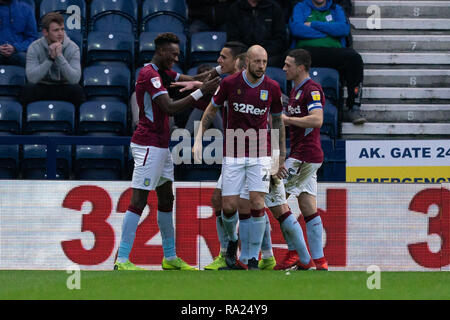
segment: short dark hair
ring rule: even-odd
[[[42,29],[46,29],[48,32],[51,23],[56,23],[59,25],[63,25],[64,23],[64,19],[62,15],[60,13],[56,12],[49,12],[42,18],[41,23]]]
[[[297,65],[304,65],[305,67],[305,71],[308,73],[311,67],[311,57],[310,53],[306,50],[302,49],[293,49],[286,55],[293,58],[294,58]]]
[[[239,68],[241,70],[245,68],[246,66],[246,61],[247,53],[246,52],[238,54],[235,58],[236,60],[239,59],[238,69]]]
[[[226,48],[230,49],[232,55],[235,60],[236,56],[247,51],[248,49],[248,47],[244,44],[240,42],[236,41],[228,41],[230,42],[226,42],[223,47]]]
[[[160,34],[154,39],[155,49],[157,49],[166,44],[170,43],[179,44],[180,42],[179,38],[173,33],[169,32],[165,33],[162,33]]]

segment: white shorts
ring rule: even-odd
[[[150,146],[144,146],[133,143],[130,144],[132,154],[134,159],[134,168],[131,186],[136,189],[152,190],[168,181],[174,181],[174,168],[171,153],[168,148],[161,148]]]
[[[266,206],[270,208],[273,207],[282,205],[287,203],[285,188],[282,180],[277,180],[278,183],[274,183],[270,184],[270,188],[269,192],[265,197],[265,202]]]
[[[286,193],[291,194],[297,197],[304,192],[308,193],[314,196],[317,196],[317,171],[323,163],[311,163],[303,162],[299,160],[292,158],[288,158],[285,163],[286,169],[288,170],[289,176],[283,180]]]
[[[246,182],[249,191],[269,193],[271,160],[270,157],[250,158],[234,158],[226,157],[223,159],[222,170],[222,196],[230,196],[239,195],[241,190]]]
[[[240,198],[248,200],[250,199],[249,194],[248,185],[246,182],[242,188],[241,188],[239,196]],[[222,190],[222,174],[221,174],[217,182],[216,189],[218,189]]]

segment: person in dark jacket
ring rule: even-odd
[[[346,39],[350,32],[350,24],[342,7],[332,2],[333,0],[305,0],[297,4],[294,8],[292,16],[289,21],[289,26],[293,40],[291,47],[296,48],[303,48],[309,51],[312,57],[312,67],[323,67],[332,68],[338,70],[341,78],[346,85],[348,94],[346,104],[348,111],[346,114],[347,119],[358,125],[367,122],[359,110],[361,102],[362,86],[364,65],[361,55],[353,49],[348,47]]]
[[[0,64],[15,65],[25,66],[26,60],[26,51],[31,43],[38,38],[37,25],[33,9],[29,4],[15,0],[0,0]]]
[[[226,16],[228,11],[229,7],[235,0],[186,0],[188,8],[189,18],[190,22],[189,29],[190,34],[197,32],[206,31],[225,31]]]
[[[277,3],[271,0],[239,0],[231,6],[230,6],[226,24],[227,38],[228,41],[239,41],[249,46],[257,44],[265,48],[268,54],[268,66],[272,66],[281,68],[284,63],[285,53],[288,46],[287,33],[283,11]]]

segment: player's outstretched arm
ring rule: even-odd
[[[303,128],[319,128],[322,126],[323,120],[323,111],[320,107],[320,109],[315,109],[311,111],[310,112],[308,116],[302,117],[301,118],[297,117],[289,117],[283,114],[282,117],[283,120],[286,125],[295,126]]]
[[[217,67],[199,74],[192,76],[184,74],[181,74],[179,79],[178,80],[179,82],[190,81],[198,81],[202,82],[206,80],[209,76],[211,79],[221,75],[222,73],[221,68],[222,67],[218,66]]]
[[[202,138],[205,132],[210,126],[214,119],[219,108],[213,106],[212,103],[209,103],[201,119],[200,124],[198,131],[194,140],[194,144],[192,152],[196,163],[201,163],[202,147]]]
[[[187,107],[192,105],[196,101],[200,99],[203,95],[210,94],[212,95],[218,86],[220,81],[220,77],[216,77],[211,79],[209,78],[204,82],[201,87],[186,97],[175,101],[170,98],[168,94],[162,94],[155,98],[155,102],[169,115],[174,115],[182,110]]]

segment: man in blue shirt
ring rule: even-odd
[[[359,110],[361,99],[363,75],[364,65],[360,54],[353,49],[348,47],[347,38],[350,33],[350,24],[342,7],[331,0],[305,0],[295,6],[291,17],[289,21],[289,26],[293,40],[292,47],[305,49],[310,52],[312,59],[312,67],[323,67],[336,69],[339,73],[341,78],[347,87],[348,96],[346,101],[346,105],[348,109],[347,118],[356,125],[364,124],[367,121],[361,114]]]
[[[29,4],[16,0],[0,0],[0,64],[15,65],[25,66],[26,58],[26,51],[31,43],[38,38],[37,27],[36,21],[33,9]]]

